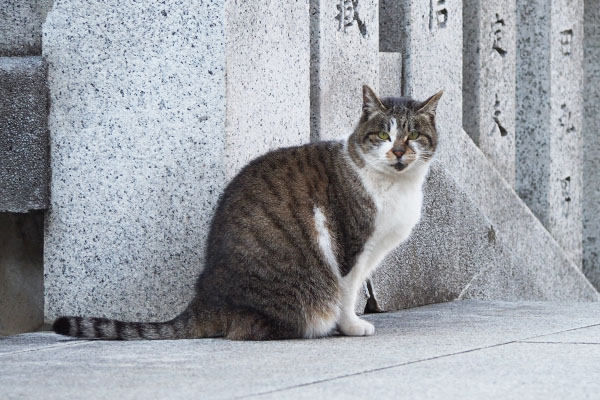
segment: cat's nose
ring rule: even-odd
[[[404,149],[395,149],[394,151],[393,149],[394,156],[395,154],[397,158],[401,158],[404,153],[405,153]]]

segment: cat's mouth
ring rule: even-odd
[[[405,169],[408,166],[400,161],[397,162],[397,163],[393,165],[396,170],[401,171]]]

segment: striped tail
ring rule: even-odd
[[[125,322],[103,318],[91,318],[62,316],[55,320],[52,328],[56,333],[69,336],[92,339],[119,340],[146,340],[177,339],[192,338],[194,330],[192,324],[194,319],[189,311],[187,310],[175,318],[166,322],[153,322],[149,323],[135,322]]]

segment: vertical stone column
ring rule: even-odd
[[[398,22],[404,26],[404,36],[402,41],[403,59],[404,95],[423,100],[439,91],[444,89],[444,94],[438,106],[437,113],[438,129],[441,133],[438,158],[455,160],[460,156],[452,153],[450,145],[456,135],[462,135],[462,1],[440,0],[422,1],[418,2],[406,0],[402,0]]]
[[[515,93],[516,37],[515,19],[516,15],[515,0],[504,0],[491,2],[480,0],[464,0],[463,5],[463,118],[463,127],[507,182],[514,187],[515,180]]]
[[[583,189],[583,272],[596,288],[600,290],[600,0],[585,0],[584,9],[584,88],[583,96],[584,102],[583,154],[584,158]]]
[[[516,188],[521,197],[554,237],[576,265],[581,265],[582,255],[582,217],[581,212],[582,196],[582,155],[581,148],[582,108],[583,2],[562,0],[550,2],[518,0],[517,5],[518,22],[517,27],[517,124],[516,137],[517,155]]]
[[[311,140],[341,138],[351,133],[360,117],[362,101],[362,85],[367,84],[376,91],[380,88],[378,82],[379,70],[378,47],[379,49],[378,0],[338,0],[332,1],[310,0],[311,86],[310,92],[311,110]]]
[[[226,172],[228,177],[232,177],[249,161],[259,155],[278,147],[303,144],[310,141],[310,74],[309,7],[308,0],[278,3],[269,0],[249,1],[228,0],[226,4],[227,114],[226,129],[227,133]]]

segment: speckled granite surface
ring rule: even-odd
[[[49,199],[48,187],[49,169],[49,142],[47,126],[47,107],[46,68],[41,57],[0,57],[0,212],[25,212],[47,208]]]
[[[311,19],[310,23],[311,35],[311,135],[312,139],[327,140],[344,137],[352,132],[360,116],[362,103],[362,84],[368,84],[378,93],[379,87],[379,10],[377,1],[372,0],[350,1],[337,1],[311,0]]]
[[[216,200],[225,181],[223,154],[225,147],[225,83],[224,2],[217,0],[202,2],[191,1],[139,2],[57,0],[44,26],[44,55],[48,62],[48,82],[52,104],[49,120],[51,134],[52,198],[46,221],[45,250],[45,318],[50,321],[58,314],[102,315],[135,319],[167,318],[178,313],[190,298],[195,278],[200,268],[207,225]]]
[[[583,0],[571,1],[562,0],[551,2],[517,2],[518,26],[517,45],[519,49],[517,65],[517,163],[520,167],[517,171],[516,188],[520,196],[566,252],[574,263],[581,268],[582,254],[582,180],[583,158],[581,143],[582,127],[583,29]]]
[[[157,4],[150,1],[132,4],[113,1],[107,2],[57,1],[44,30],[44,53],[49,63],[49,84],[53,106],[49,117],[52,136],[52,204],[47,220],[45,249],[46,319],[50,322],[57,314],[105,315],[127,319],[163,319],[173,316],[183,308],[192,295],[192,288],[202,263],[204,241],[215,202],[225,183],[250,159],[273,148],[309,142],[309,44],[308,1],[279,5],[266,1],[249,3],[173,1]]]

